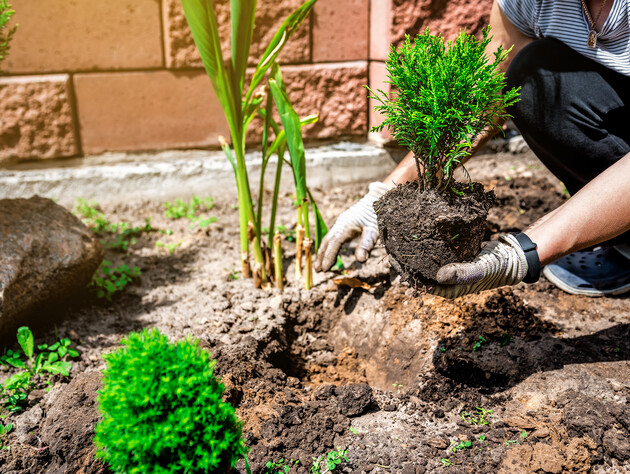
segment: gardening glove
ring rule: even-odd
[[[498,241],[485,242],[481,251],[473,261],[466,263],[454,263],[443,266],[438,272],[436,278],[439,284],[433,288],[432,293],[450,299],[469,294],[508,285],[514,285],[522,281],[529,283],[537,281],[540,273],[540,266],[535,244],[524,234],[515,235],[507,234],[499,237]]]
[[[378,237],[377,217],[372,204],[393,187],[381,182],[374,182],[369,184],[369,192],[359,201],[340,215],[333,226],[323,239],[314,263],[315,271],[328,271],[336,261],[338,253],[342,245],[356,236],[362,234],[361,240],[355,251],[355,259],[360,262],[366,261]]]

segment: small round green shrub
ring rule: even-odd
[[[198,347],[198,342],[189,340],[172,343],[157,330],[129,334],[122,342],[124,347],[106,356],[107,367],[103,373],[103,387],[97,398],[102,419],[97,426],[95,441],[99,449],[97,456],[105,460],[116,472],[130,474],[161,473],[198,473],[227,472],[247,452],[242,437],[242,424],[237,418],[233,407],[222,400],[223,386],[213,374],[214,360],[210,360],[208,353]]]

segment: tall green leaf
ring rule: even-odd
[[[238,133],[241,127],[240,122],[241,105],[240,100],[235,101],[235,96],[228,73],[224,65],[217,23],[212,0],[182,0],[182,5],[196,45],[199,51],[206,70],[223,110],[233,135]]]
[[[242,93],[246,68],[247,66],[254,25],[256,6],[257,0],[231,0],[232,44],[231,42],[232,60],[232,65],[236,84],[234,84],[236,90]]]
[[[19,343],[26,356],[30,359],[33,357],[34,351],[34,337],[31,331],[28,327],[24,326],[18,329],[17,336],[18,343]]]
[[[307,191],[310,201],[311,205],[313,209],[315,217],[315,247],[316,251],[319,250],[320,243],[326,234],[328,229],[322,216],[316,204],[316,202],[312,195],[311,191],[307,187]]]
[[[272,39],[270,43],[257,66],[248,91],[245,101],[248,103],[254,91],[264,77],[266,73],[275,61],[278,55],[290,37],[297,29],[310,12],[315,4],[316,0],[308,0],[292,13],[288,16]]]

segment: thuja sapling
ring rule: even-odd
[[[370,97],[380,102],[376,109],[384,115],[384,122],[372,130],[379,131],[386,127],[390,129],[395,139],[414,154],[419,180],[395,187],[374,204],[381,238],[393,264],[410,283],[420,288],[434,284],[437,271],[445,264],[470,260],[479,252],[484,232],[487,213],[494,200],[493,194],[484,192],[482,185],[473,182],[459,183],[452,178],[455,170],[470,155],[474,141],[486,129],[497,129],[508,116],[504,109],[518,100],[519,89],[505,90],[504,73],[498,68],[509,52],[500,46],[489,59],[486,54],[491,38],[487,27],[479,40],[463,31],[451,42],[445,42],[441,36],[433,36],[427,29],[412,41],[408,35],[399,49],[392,48],[386,64],[392,93],[370,91]]]

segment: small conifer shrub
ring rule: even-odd
[[[97,398],[102,419],[96,427],[95,441],[99,449],[97,455],[110,464],[114,471],[127,474],[164,473],[226,473],[247,453],[242,438],[242,426],[232,406],[222,400],[224,387],[213,374],[213,367],[216,361],[210,359],[209,354],[198,347],[198,342],[189,340],[170,343],[167,337],[155,329],[131,334],[122,341],[123,348],[105,356],[107,366],[103,374],[103,386]]]
[[[490,60],[485,52],[491,40],[489,27],[483,29],[481,41],[462,30],[454,41],[445,42],[441,36],[431,35],[428,28],[413,41],[408,35],[398,50],[392,46],[386,65],[388,73],[388,82],[394,87],[390,95],[380,90],[376,94],[370,89],[371,97],[381,104],[374,108],[386,117],[381,125],[374,127],[372,131],[380,131],[385,127],[389,128],[398,143],[413,152],[418,168],[420,190],[428,188],[444,189],[448,187],[454,170],[470,152],[474,140],[488,127],[497,127],[500,119],[509,118],[504,109],[518,100],[519,87],[504,91],[505,83],[504,74],[498,67],[506,58],[509,51],[499,46]]]

